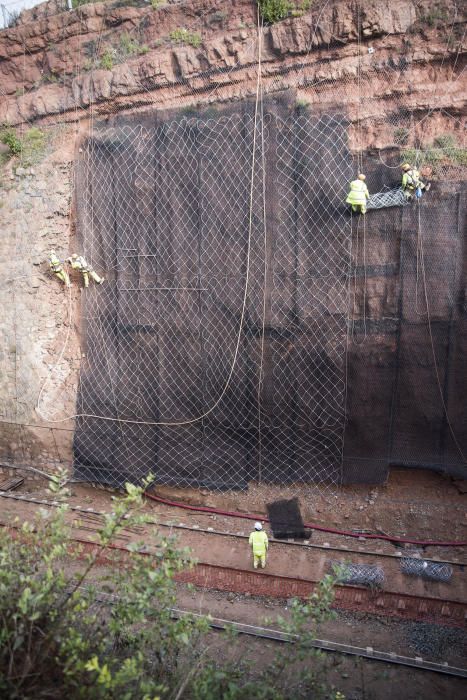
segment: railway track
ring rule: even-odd
[[[369,646],[365,647],[360,647],[333,641],[315,638],[310,644],[311,647],[322,651],[369,659],[373,661],[414,668],[423,671],[428,671],[460,678],[467,678],[467,669],[453,666],[445,662],[435,662],[426,660],[421,657],[411,657],[375,649]],[[218,631],[234,630],[237,634],[249,636],[261,640],[275,642],[281,644],[294,644],[299,640],[298,636],[277,629],[244,623],[236,620],[220,618],[209,615],[209,628]],[[206,618],[205,614],[178,608],[170,608],[171,615],[174,619],[189,618]],[[118,600],[118,596],[99,593],[98,602],[105,605],[114,605]]]
[[[312,643],[312,647],[328,652],[349,655],[386,663],[415,668],[425,671],[429,671],[462,678],[467,678],[467,669],[452,666],[445,662],[439,663],[425,660],[421,657],[408,657],[391,652],[381,651],[369,646],[365,647],[359,647],[329,640],[315,639]],[[222,631],[232,627],[237,633],[269,641],[281,643],[295,643],[296,639],[291,635],[275,629],[265,628],[231,620],[227,620],[213,617],[210,623],[210,628]],[[198,616],[198,613],[176,609],[172,609],[173,615],[177,617],[192,615]]]
[[[467,619],[467,603],[442,597],[413,594],[345,584],[335,586],[335,607],[343,610],[364,612],[381,616],[386,616],[464,627]],[[193,569],[177,574],[177,581],[192,584],[199,587],[252,595],[280,598],[305,597],[312,593],[317,582],[309,578],[252,570],[237,566],[200,562]],[[97,532],[100,520],[106,513],[90,508],[73,506],[69,509],[78,514],[74,526],[77,531],[84,530],[86,537],[73,537],[87,551],[93,551],[96,546],[86,532]],[[400,555],[374,552],[312,544],[305,544],[280,541],[280,546],[323,551],[337,551],[343,556],[353,553],[359,556],[384,557],[390,560],[400,559]],[[210,529],[153,521],[159,527],[182,530],[196,536],[227,537],[245,540],[247,536],[218,532]],[[0,492],[0,497],[22,501],[33,506],[59,506],[58,502],[16,494]],[[124,532],[120,538],[121,544],[113,545],[114,549],[126,552],[126,540],[137,538],[142,532]],[[457,566],[461,574],[465,564],[436,559],[429,560]],[[151,556],[152,551],[140,551],[142,556]],[[90,517],[95,518],[92,523],[82,521]]]
[[[320,550],[328,552],[339,552],[342,556],[353,554],[375,558],[400,560],[402,556],[401,550],[394,553],[360,547],[350,547],[346,545],[336,546],[328,543],[322,544],[305,541],[283,540],[270,537],[270,541],[286,547],[293,547],[306,548],[310,550]],[[214,536],[247,540],[249,536],[232,531],[222,531],[209,527],[191,526],[181,522],[164,522],[148,519],[147,524],[175,530],[196,532]],[[43,499],[7,492],[0,491],[0,497],[7,498],[37,505],[58,506],[59,502],[48,499]],[[449,565],[462,568],[467,567],[467,561],[461,561],[457,559],[449,559],[438,557],[424,557],[425,561]],[[69,509],[82,515],[90,514],[100,517],[106,516],[106,511],[83,507],[68,505]]]

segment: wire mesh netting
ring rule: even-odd
[[[189,119],[97,130],[84,149],[79,178],[78,205],[83,249],[92,266],[106,271],[106,284],[88,289],[84,311],[86,361],[81,371],[75,444],[75,469],[78,477],[115,484],[154,472],[157,482],[225,488],[244,488],[249,481],[337,483],[341,477],[345,403],[346,313],[350,226],[339,205],[350,172],[344,122],[341,117],[281,119],[273,116],[255,120],[248,110],[209,120]],[[273,228],[265,245],[265,225]],[[266,200],[278,205],[266,211]]]
[[[347,562],[337,561],[332,561],[327,563],[327,568],[332,574],[336,576],[339,582],[351,585],[358,585],[372,587],[380,586],[384,582],[385,576],[382,567],[375,565],[356,564]]]
[[[422,559],[410,558],[405,558],[401,560],[401,571],[405,574],[415,576],[419,576],[425,579],[447,583],[451,580],[453,572],[452,568],[449,564],[426,561]]]
[[[82,297],[83,359],[76,412],[75,467],[78,478],[115,484],[138,479],[151,468],[163,483],[243,488],[250,480],[284,483],[310,481],[327,486],[342,482],[382,483],[390,464],[431,468],[466,477],[467,436],[463,405],[466,386],[465,361],[465,195],[460,194],[466,174],[461,117],[438,99],[437,85],[447,80],[453,95],[462,72],[456,28],[461,19],[456,6],[446,21],[445,51],[433,81],[433,94],[425,105],[416,91],[420,59],[403,44],[398,62],[392,59],[393,46],[363,33],[366,9],[356,4],[352,33],[345,35],[345,67],[337,52],[327,57],[322,51],[336,51],[334,8],[323,0],[304,15],[309,40],[300,44],[301,32],[290,31],[279,69],[262,45],[267,39],[281,42],[279,29],[246,23],[248,37],[234,45],[225,61],[206,67],[197,54],[213,52],[213,29],[205,14],[187,18],[191,29],[204,43],[196,55],[188,46],[173,48],[178,70],[164,76],[134,69],[138,59],[122,53],[130,38],[142,47],[155,38],[144,17],[136,29],[131,19],[117,28],[107,21],[111,1],[100,16],[100,40],[79,47],[69,64],[74,73],[62,79],[73,91],[70,108],[90,108],[91,136],[77,165],[77,208],[80,252],[107,278],[103,287],[91,286]],[[76,389],[68,379],[66,341],[44,370],[56,378],[40,389],[37,414],[26,405],[29,383],[28,366],[15,356],[14,375],[23,392],[12,386],[4,430],[7,460],[19,463],[68,463],[59,437]],[[105,52],[125,62],[149,116],[117,117],[112,127],[93,118],[128,106],[128,101],[94,104],[94,71],[101,69]],[[271,65],[256,70],[264,92],[280,103],[283,88],[291,88],[287,105],[255,120],[252,106],[220,107],[217,118],[200,117],[193,100],[224,99],[223,85],[246,82],[235,94],[251,94],[251,68],[261,57]],[[366,223],[346,217],[343,204],[350,180],[363,168],[371,194]],[[400,189],[400,165],[404,160],[416,165],[434,185],[417,205],[407,203]],[[171,86],[170,105],[199,115],[193,119],[161,113],[158,90]],[[27,275],[32,264],[28,233],[23,232],[24,247],[15,251],[18,268]],[[17,421],[29,422],[44,450],[32,449],[27,429]],[[110,98],[119,97],[122,84],[113,79]],[[414,8],[410,31],[418,31]],[[11,284],[1,297],[11,299]],[[392,95],[384,107],[381,94]],[[250,76],[240,77],[246,65]]]

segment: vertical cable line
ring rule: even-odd
[[[420,203],[417,199],[417,216],[418,232],[420,239],[420,256],[423,285],[424,298],[425,302],[430,342],[433,360],[434,369],[441,402],[448,427],[454,443],[463,462],[467,466],[467,458],[464,454],[454,432],[448,413],[438,369],[437,360],[433,339],[431,318],[428,294],[427,290],[424,260],[423,238],[421,228]]]
[[[258,379],[257,397],[258,417],[258,480],[260,484],[262,480],[262,401],[264,360],[265,338],[266,298],[266,291],[268,267],[267,252],[267,242],[268,244],[266,213],[266,172],[265,155],[264,132],[264,113],[261,59],[263,26],[263,21],[260,17],[259,3],[257,7],[258,35],[258,67],[260,106],[261,142],[261,156],[263,221],[263,253],[264,257],[263,280],[263,293],[262,318],[260,360]]]

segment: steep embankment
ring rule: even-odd
[[[46,268],[47,251],[54,246],[63,258],[86,240],[82,216],[94,217],[92,205],[81,217],[77,239],[71,202],[78,154],[87,133],[96,136],[104,121],[121,136],[121,114],[132,129],[147,129],[148,143],[159,153],[154,125],[179,116],[215,117],[232,112],[252,115],[246,99],[255,95],[260,58],[263,89],[272,115],[268,135],[266,206],[270,249],[280,247],[279,227],[306,247],[297,257],[304,270],[316,269],[315,243],[334,215],[338,220],[351,169],[363,163],[372,192],[397,183],[400,158],[420,157],[419,146],[427,146],[424,174],[437,181],[422,206],[420,220],[415,208],[385,210],[368,215],[366,230],[330,226],[331,235],[352,237],[350,307],[339,305],[340,320],[351,317],[346,383],[345,480],[382,481],[391,461],[462,471],[462,459],[452,437],[466,444],[462,402],[465,393],[466,319],[465,292],[466,258],[463,129],[465,86],[465,19],[455,1],[386,3],[378,0],[357,4],[343,0],[313,2],[311,9],[260,30],[260,54],[254,1],[201,0],[150,7],[137,0],[126,6],[120,1],[88,4],[72,12],[58,12],[51,2],[24,13],[17,26],[0,32],[1,122],[12,125],[31,151],[6,161],[2,175],[2,252],[13,264],[1,281],[4,350],[0,366],[7,380],[0,396],[3,413],[0,442],[3,458],[18,463],[41,461],[47,467],[70,462],[74,425],[45,420],[75,413],[79,371],[88,352],[79,335],[82,320],[105,326],[98,314],[83,320],[81,294],[76,283],[68,299]],[[299,379],[313,349],[305,333],[321,326],[308,310],[315,279],[299,304],[300,275],[295,271],[286,279],[291,291],[283,310],[288,337],[271,320],[268,343],[284,342],[275,357],[289,363],[283,377],[297,371],[293,390],[306,394]],[[127,226],[132,246],[147,245],[134,225],[145,201],[146,222],[161,214],[144,198],[161,184],[150,168],[148,178],[138,178],[138,163],[151,156],[140,139],[115,179],[113,142],[104,140],[101,148],[110,150],[107,183],[135,208],[114,230]],[[291,192],[300,191],[303,219],[290,231],[275,209],[283,192],[277,184],[275,158],[281,134],[280,119],[293,117],[292,145],[303,131],[306,145],[290,168]],[[112,400],[114,364],[122,357],[120,345],[114,358],[88,336],[87,344],[96,351],[85,365],[105,356],[109,382],[100,384],[100,399],[108,416],[121,409]],[[220,203],[211,202],[212,251],[223,250],[227,263],[235,267],[235,234],[226,250],[217,221],[230,219]],[[166,211],[167,242],[181,247],[178,227],[186,209],[183,184]],[[261,234],[253,240],[257,257],[249,331],[261,325]],[[85,201],[86,188],[102,182],[102,172],[90,162],[81,166],[76,202]],[[337,114],[343,119],[336,138],[316,136],[316,120]],[[185,139],[170,146],[165,156],[170,166],[186,146],[189,167],[202,160],[204,151],[190,158],[189,127]],[[256,427],[241,471],[245,481],[256,476]],[[108,455],[122,441],[122,471],[129,462],[128,438],[121,429],[110,433]],[[250,141],[242,134],[237,160],[243,164],[242,186],[249,181]],[[319,292],[319,309],[330,321],[335,307],[332,295]],[[250,382],[244,393],[256,426],[256,384]],[[100,258],[101,243],[95,257],[107,277],[109,291],[119,275]],[[223,156],[220,140],[210,158],[234,170],[236,163]],[[326,142],[330,157],[315,158],[309,139],[318,147]],[[109,224],[106,193],[101,190],[103,229]],[[320,373],[334,351],[325,347],[315,372]],[[204,241],[205,231],[197,223],[190,232],[191,240]],[[335,162],[340,142],[345,164],[337,173]],[[181,250],[175,280],[186,263],[187,250]],[[267,367],[271,388],[278,392],[274,371]],[[297,436],[290,432],[287,455],[292,454]],[[298,406],[294,402],[282,412],[289,419]],[[431,319],[428,325],[424,289],[429,295]],[[233,435],[232,455],[245,435]],[[146,395],[143,366],[138,392]],[[338,279],[342,287],[348,281],[346,269]],[[185,455],[191,464],[193,446],[190,442]],[[138,284],[145,270],[141,265],[135,273]],[[199,401],[199,391],[181,399]],[[93,390],[94,380],[90,373],[85,379]],[[421,260],[421,224],[425,249]],[[258,359],[252,351],[249,371]],[[158,441],[148,432],[152,450]],[[173,319],[166,307],[169,331]],[[214,450],[211,461],[222,464]],[[35,410],[39,396],[43,412]]]

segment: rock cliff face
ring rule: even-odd
[[[68,301],[43,263],[51,246],[64,255],[83,244],[83,192],[87,178],[75,181],[81,149],[99,128],[117,128],[122,120],[134,130],[149,122],[221,119],[225,113],[251,111],[257,89],[258,59],[261,63],[261,86],[271,118],[324,119],[338,114],[349,172],[332,173],[333,198],[343,199],[350,171],[364,167],[371,192],[398,184],[400,157],[416,157],[419,148],[428,147],[423,173],[435,183],[420,207],[393,208],[367,214],[365,232],[353,222],[349,290],[350,335],[348,347],[344,481],[382,482],[391,463],[434,468],[464,475],[467,440],[463,404],[466,388],[465,359],[467,355],[465,200],[464,102],[466,85],[465,58],[465,19],[454,0],[412,2],[398,0],[389,7],[381,0],[316,2],[308,12],[262,28],[258,41],[255,4],[250,0],[200,0],[149,7],[138,0],[126,5],[120,1],[84,5],[73,12],[60,12],[52,2],[23,13],[17,26],[0,32],[1,122],[12,125],[20,135],[35,125],[48,135],[49,149],[32,169],[12,158],[4,167],[0,184],[4,204],[0,211],[4,255],[13,261],[13,272],[2,276],[0,289],[6,301],[0,313],[5,319],[0,367],[6,379],[2,393],[1,457],[13,463],[40,462],[46,467],[72,460],[73,423],[53,423],[54,416],[72,415],[78,393],[78,376],[85,344],[79,333],[101,322],[94,317],[89,322],[76,284]],[[266,197],[271,245],[280,245],[277,201],[280,194],[272,159]],[[91,475],[102,466],[89,447],[90,427],[81,421],[74,449]],[[276,352],[285,356],[295,342],[299,347],[308,319],[305,302],[303,308],[288,309],[294,319],[294,338]],[[241,473],[244,481],[257,478],[251,454],[246,450]],[[315,234],[329,218],[319,202],[313,200]],[[94,386],[90,360],[81,379],[81,392]],[[236,455],[245,435],[229,435],[231,449]],[[271,325],[271,358],[281,331]],[[150,440],[152,451],[164,444],[157,429]],[[131,180],[120,185],[123,199],[133,191]],[[112,284],[118,283],[104,261],[97,257]],[[251,408],[256,398],[245,389],[246,404]],[[299,162],[294,171],[298,182],[304,173]],[[331,162],[322,166],[331,168],[336,149],[329,147]],[[138,184],[143,202],[148,189]],[[252,317],[261,312],[252,302]],[[111,430],[105,438],[116,444]],[[202,230],[192,233],[202,241]],[[290,432],[291,447],[297,436]]]
[[[4,96],[0,109],[0,121],[14,124],[60,114],[61,119],[86,119],[92,107],[98,115],[145,105],[169,107],[243,97],[254,92],[257,57],[256,5],[250,0],[201,0],[151,7],[126,6],[119,1],[84,5],[74,11],[49,15],[36,9],[24,14],[21,24],[0,33],[0,71]],[[339,0],[313,3],[311,12],[263,28],[261,56],[265,91],[296,87],[314,87],[307,96],[323,110],[344,101],[350,116],[364,121],[369,126],[364,144],[382,146],[383,138],[371,124],[385,114],[405,108],[418,112],[433,108],[433,90],[436,85],[436,108],[447,108],[454,117],[462,111],[466,80],[462,71],[465,55],[464,17],[454,0],[412,2],[397,0],[389,8],[383,0],[370,0],[360,5]],[[365,95],[364,105],[357,87],[358,80]]]

